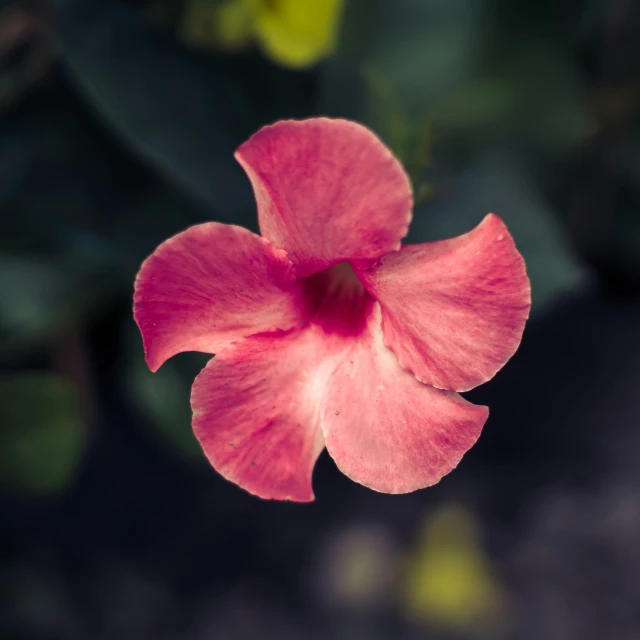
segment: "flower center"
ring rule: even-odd
[[[339,333],[345,335],[355,335],[361,332],[365,325],[367,317],[374,301],[362,284],[348,262],[341,262],[319,273],[302,280],[301,285],[303,290],[307,314],[311,323],[321,327],[326,333]]]

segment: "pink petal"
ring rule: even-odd
[[[531,302],[530,285],[523,260],[503,222],[495,214],[489,214],[474,230],[459,237],[443,241],[403,247],[401,251],[384,256],[377,265],[357,272],[369,292],[379,300],[382,308],[382,321],[385,343],[396,355],[401,366],[414,373],[418,380],[442,389],[468,390],[492,378],[515,352],[520,343]]]
[[[317,458],[324,447],[323,436],[318,424],[319,411],[326,380],[333,366],[320,366],[325,353],[323,336],[312,328],[286,333],[262,334],[238,341],[225,349],[212,359],[196,379],[192,389],[193,429],[213,467],[227,479],[260,498],[306,502],[314,499],[311,483],[312,471]]]
[[[287,250],[299,277],[311,275],[341,261],[360,259],[375,259],[387,252],[398,249],[402,238],[406,235],[411,216],[412,199],[410,182],[400,164],[374,134],[360,125],[349,121],[324,118],[316,118],[300,121],[282,121],[260,130],[237,150],[236,157],[247,173],[253,187],[257,203],[261,233],[278,247]]]
[[[242,228],[218,223],[206,223],[192,227],[162,243],[143,264],[136,279],[134,298],[134,316],[142,334],[147,362],[152,371],[156,371],[169,357],[184,351],[215,353],[235,339],[260,332],[276,329],[288,329],[303,322],[291,264],[285,252],[274,248],[268,241]]]
[[[412,375],[400,367],[394,354],[383,345],[379,306],[375,305],[366,331],[352,341],[351,351],[331,377],[325,396],[321,416],[321,425],[328,451],[342,472],[355,481],[377,491],[388,493],[406,493],[434,484],[456,467],[465,452],[475,443],[488,416],[488,409],[467,402],[455,392],[443,391],[421,383]]]

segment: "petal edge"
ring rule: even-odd
[[[531,306],[531,292],[525,264],[508,230],[500,218],[494,214],[488,214],[476,228],[461,236],[447,240],[417,245],[406,245],[398,252],[385,255],[374,265],[357,272],[368,291],[381,303],[384,344],[395,353],[401,366],[415,375],[418,380],[441,389],[467,391],[489,380],[505,365],[519,346]]]
[[[440,390],[420,382],[410,373],[401,369],[394,355],[383,345],[379,309],[374,308],[367,332],[363,333],[349,355],[331,376],[321,415],[321,423],[327,449],[341,471],[351,479],[373,490],[390,494],[408,493],[433,485],[457,466],[465,453],[475,444],[488,417],[488,408],[471,404],[455,392]]]
[[[342,119],[313,118],[305,120],[284,120],[262,128],[237,149],[235,156],[249,177],[257,203],[261,234],[288,252],[299,277],[306,277],[340,262],[350,260],[373,260],[388,252],[398,249],[402,238],[406,235],[411,218],[413,201],[410,181],[400,163],[373,132],[358,123]]]
[[[257,335],[237,341],[223,350],[211,360],[194,382],[191,398],[194,432],[212,466],[226,479],[259,498],[311,502],[314,498],[311,482],[314,465],[325,444],[318,422],[325,373],[319,365],[324,355],[324,341],[320,333],[306,329]]]
[[[170,357],[184,351],[197,351],[213,354],[234,340],[252,334],[275,329],[288,329],[304,322],[292,267],[285,252],[274,248],[268,241],[240,227],[212,222],[194,226],[166,240],[143,263],[137,275],[134,288],[134,317],[142,335],[147,363],[154,372]]]

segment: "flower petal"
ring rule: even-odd
[[[465,452],[475,443],[488,416],[488,408],[471,404],[454,392],[440,390],[421,383],[412,375],[400,367],[394,354],[384,346],[380,324],[380,310],[376,303],[366,331],[354,340],[351,351],[330,378],[321,415],[321,425],[328,451],[342,472],[355,481],[377,491],[388,493],[406,493],[434,484],[456,467]]]
[[[268,241],[242,228],[218,223],[206,223],[192,227],[162,243],[143,264],[136,279],[134,298],[134,316],[142,334],[147,362],[152,371],[156,371],[169,357],[184,351],[215,353],[232,341],[244,336],[275,329],[288,329],[304,322],[291,265],[285,252],[274,248]]]
[[[257,203],[261,233],[278,247],[287,251],[299,277],[309,276],[341,261],[361,259],[376,259],[385,253],[399,248],[401,239],[406,235],[411,217],[412,199],[410,182],[401,165],[374,134],[359,124],[340,119],[316,118],[299,121],[282,121],[260,130],[237,150],[236,157],[247,173],[253,187]]]
[[[196,379],[192,389],[193,429],[213,467],[227,479],[260,498],[306,502],[314,499],[311,483],[312,469],[325,444],[318,423],[319,413],[328,370],[318,364],[324,355],[324,342],[320,333],[312,329],[256,335],[228,346],[212,359]]]
[[[381,303],[384,342],[396,355],[401,366],[414,374],[421,381],[439,388],[461,391],[469,390],[493,377],[515,352],[520,343],[531,302],[530,285],[523,260],[503,222],[495,214],[489,214],[474,230],[459,237],[443,241],[402,247],[401,251],[384,256],[377,265],[357,272],[369,292]]]

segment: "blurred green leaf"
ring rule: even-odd
[[[437,200],[417,207],[407,240],[411,242],[425,242],[457,236],[470,230],[478,224],[487,213],[492,212],[500,216],[507,225],[525,259],[532,286],[533,312],[537,312],[564,295],[577,291],[588,283],[588,274],[570,246],[549,206],[538,192],[524,164],[513,154],[495,151],[480,155],[466,169],[455,175],[445,191],[441,189]]]
[[[203,454],[191,430],[190,384],[176,369],[172,363],[166,363],[157,373],[151,373],[143,361],[139,361],[131,372],[130,379],[130,390],[135,403],[146,415],[156,429],[157,434],[165,445],[180,456],[192,459],[200,459]]]
[[[134,277],[142,262],[159,244],[171,236],[193,225],[207,221],[208,217],[205,209],[198,206],[166,185],[158,185],[132,202],[127,202],[123,210],[125,214],[114,220],[108,235],[117,257],[115,266],[129,290]]]
[[[370,101],[366,117],[382,130],[392,128],[399,104],[410,119],[419,117],[432,128],[440,139],[463,142],[466,146],[481,146],[498,139],[507,139],[552,152],[563,151],[585,140],[595,131],[595,121],[589,111],[585,88],[574,66],[558,53],[534,43],[520,44],[509,52],[509,56],[495,64],[478,62],[478,68],[471,73],[461,75],[458,81],[419,102],[415,100],[417,91],[403,92],[392,70],[371,69],[381,78],[385,78],[390,87],[395,87],[396,95],[393,109],[380,96],[378,91],[370,91]],[[411,92],[412,99],[406,97]]]
[[[27,102],[19,113],[0,122],[0,205],[4,213],[0,218],[0,250],[62,256],[82,269],[109,259],[110,248],[103,233],[115,219],[122,215],[124,190],[138,177],[134,163],[127,159],[88,115],[81,104],[63,88],[57,85],[50,90],[42,89]]]
[[[260,102],[250,83],[242,82],[242,69],[231,65],[228,59],[212,55],[204,56],[182,47],[167,33],[148,25],[141,14],[133,8],[104,0],[55,0],[53,4],[63,57],[80,89],[103,117],[137,151],[165,174],[214,209],[216,215],[240,220],[253,210],[252,196],[244,174],[233,158],[234,149],[262,123],[255,106]]]
[[[431,154],[432,128],[430,123],[426,117],[420,118],[412,118],[401,101],[393,83],[372,68],[365,67],[362,72],[371,93],[378,97],[379,105],[386,115],[386,126],[379,132],[392,150],[401,160],[411,179],[417,195],[423,187],[422,174],[431,163],[430,154]],[[418,194],[417,201],[421,201]]]
[[[347,21],[337,59],[326,68],[324,103],[331,114],[352,116],[372,126],[396,150],[404,164],[411,165],[413,152],[406,154],[406,140],[421,136],[426,128],[439,139],[474,149],[499,140],[508,140],[553,153],[571,148],[591,134],[595,126],[586,97],[585,83],[570,55],[555,43],[550,43],[539,34],[514,36],[490,3],[461,0],[442,2],[434,0],[410,0],[400,3],[383,0],[375,3],[358,3],[359,13],[347,12]],[[357,91],[347,85],[357,86],[352,67],[363,74],[364,85]],[[356,26],[356,22],[366,25],[364,36]],[[410,167],[415,184],[416,170]]]
[[[452,91],[467,78],[471,77],[476,65],[482,24],[482,5],[468,0],[454,0],[444,3],[433,0],[408,0],[402,3],[389,2],[361,3],[358,12],[347,12],[347,22],[338,56],[339,62],[329,67],[326,73],[331,76],[325,83],[325,91],[332,95],[325,96],[325,102],[334,113],[341,114],[344,103],[341,98],[344,93],[353,102],[354,89],[345,91],[345,67],[354,66],[365,83],[358,97],[360,105],[350,115],[368,124],[381,134],[408,167],[415,183],[419,172],[419,164],[415,164],[416,139],[424,138],[431,130],[432,121],[428,109],[433,102]],[[365,34],[356,33],[356,42],[351,34],[356,21],[367,24]],[[356,85],[353,76],[346,81]]]
[[[86,439],[79,399],[72,385],[64,380],[48,374],[21,374],[16,376],[0,378],[0,484],[10,489],[33,494],[52,494],[63,490],[71,483],[80,464],[85,447]]]
[[[457,85],[461,79],[470,75],[475,67],[483,24],[483,4],[474,0],[450,0],[444,3],[437,0],[407,0],[403,2],[388,2],[372,3],[371,14],[370,52],[366,59],[366,64],[393,82],[404,105],[411,111],[424,108],[429,102]]]
[[[441,137],[449,136],[480,137],[483,139],[496,133],[496,128],[504,128],[506,114],[513,110],[516,102],[516,89],[506,78],[484,78],[478,77],[469,80],[426,107],[426,117],[437,130]]]
[[[204,456],[191,428],[190,390],[194,379],[210,357],[202,354],[181,354],[165,363],[156,373],[152,373],[145,364],[141,338],[132,333],[127,343],[128,357],[126,364],[125,378],[127,382],[127,392],[131,401],[146,419],[143,423],[155,438],[172,453],[188,462],[203,462]]]
[[[520,47],[510,49],[511,56],[501,56],[506,62],[503,78],[510,86],[514,87],[515,101],[512,109],[505,112],[506,124],[510,124],[510,130],[504,127],[507,133],[513,132],[530,143],[553,152],[564,151],[583,141],[595,131],[596,125],[588,105],[585,82],[580,76],[577,66],[571,59],[557,50],[547,47],[542,42],[520,42]]]
[[[0,299],[0,353],[27,347],[49,337],[69,324],[84,320],[87,316],[109,300],[112,292],[110,281],[101,274],[90,269],[83,273],[69,269],[57,261],[33,257],[5,255],[0,254],[0,289],[3,293]]]
[[[384,134],[389,127],[390,93],[395,116],[399,105],[409,118],[420,120],[431,101],[456,87],[465,78],[470,77],[476,66],[483,24],[483,4],[474,0],[405,0],[398,2],[391,0],[350,0],[346,5],[338,49],[324,65],[322,77],[321,111],[325,113],[361,120]]]
[[[4,294],[0,303],[0,323],[5,331],[38,332],[47,327],[49,314],[56,314],[56,301],[65,296],[68,283],[66,276],[62,271],[43,261],[5,256],[0,263],[0,288]]]

